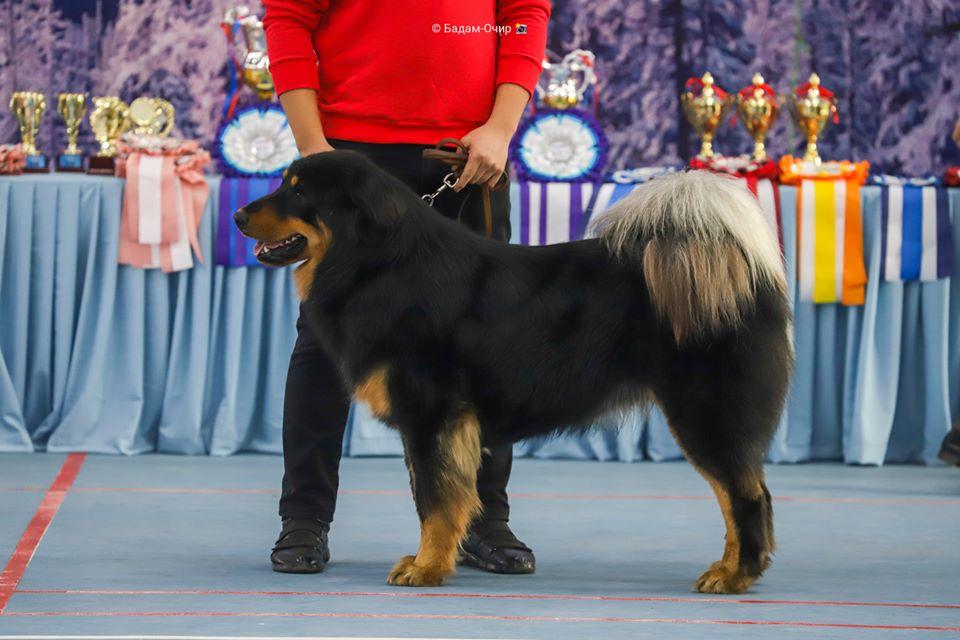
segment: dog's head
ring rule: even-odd
[[[258,261],[271,266],[283,266],[303,261],[314,264],[322,262],[334,245],[340,250],[380,244],[396,224],[401,214],[402,190],[397,189],[396,181],[359,153],[348,151],[333,151],[305,157],[293,163],[286,171],[281,185],[272,193],[249,204],[236,212],[234,218],[238,228],[245,235],[257,241],[254,251]]]

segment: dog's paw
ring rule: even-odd
[[[694,590],[702,593],[725,594],[737,594],[744,593],[755,580],[756,576],[749,575],[737,567],[725,564],[721,561],[713,564],[694,584]]]
[[[439,586],[452,571],[437,567],[416,565],[414,556],[403,556],[396,564],[390,572],[387,579],[387,583],[394,586]]]

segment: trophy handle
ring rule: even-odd
[[[591,83],[590,73],[585,70],[580,73],[581,79],[576,89],[577,96],[580,102],[582,102],[584,98],[584,94]]]
[[[175,109],[169,101],[163,100],[157,102],[158,109],[162,111],[165,118],[165,124],[163,128],[159,133],[159,137],[167,137],[174,127]]]
[[[581,68],[579,72],[580,76],[580,81],[576,89],[578,98],[582,103],[584,94],[588,87],[596,81],[596,76],[592,65],[596,59],[590,53],[579,49],[567,55],[574,60],[573,61],[579,64]],[[585,63],[584,60],[589,60],[590,64]]]

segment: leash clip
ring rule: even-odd
[[[432,207],[436,198],[443,192],[448,189],[452,189],[456,185],[457,179],[457,175],[453,172],[449,172],[443,177],[441,186],[437,190],[430,194],[425,194],[421,196],[422,200]]]

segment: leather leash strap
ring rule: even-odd
[[[425,159],[438,160],[449,165],[456,176],[462,171],[468,160],[468,150],[462,142],[455,138],[444,138],[436,144],[434,148],[426,149],[422,152]],[[481,188],[485,221],[485,229],[487,237],[493,238],[493,228],[491,198],[490,193],[503,188],[507,186],[509,179],[505,172],[503,172],[494,187],[490,188],[485,182]]]

